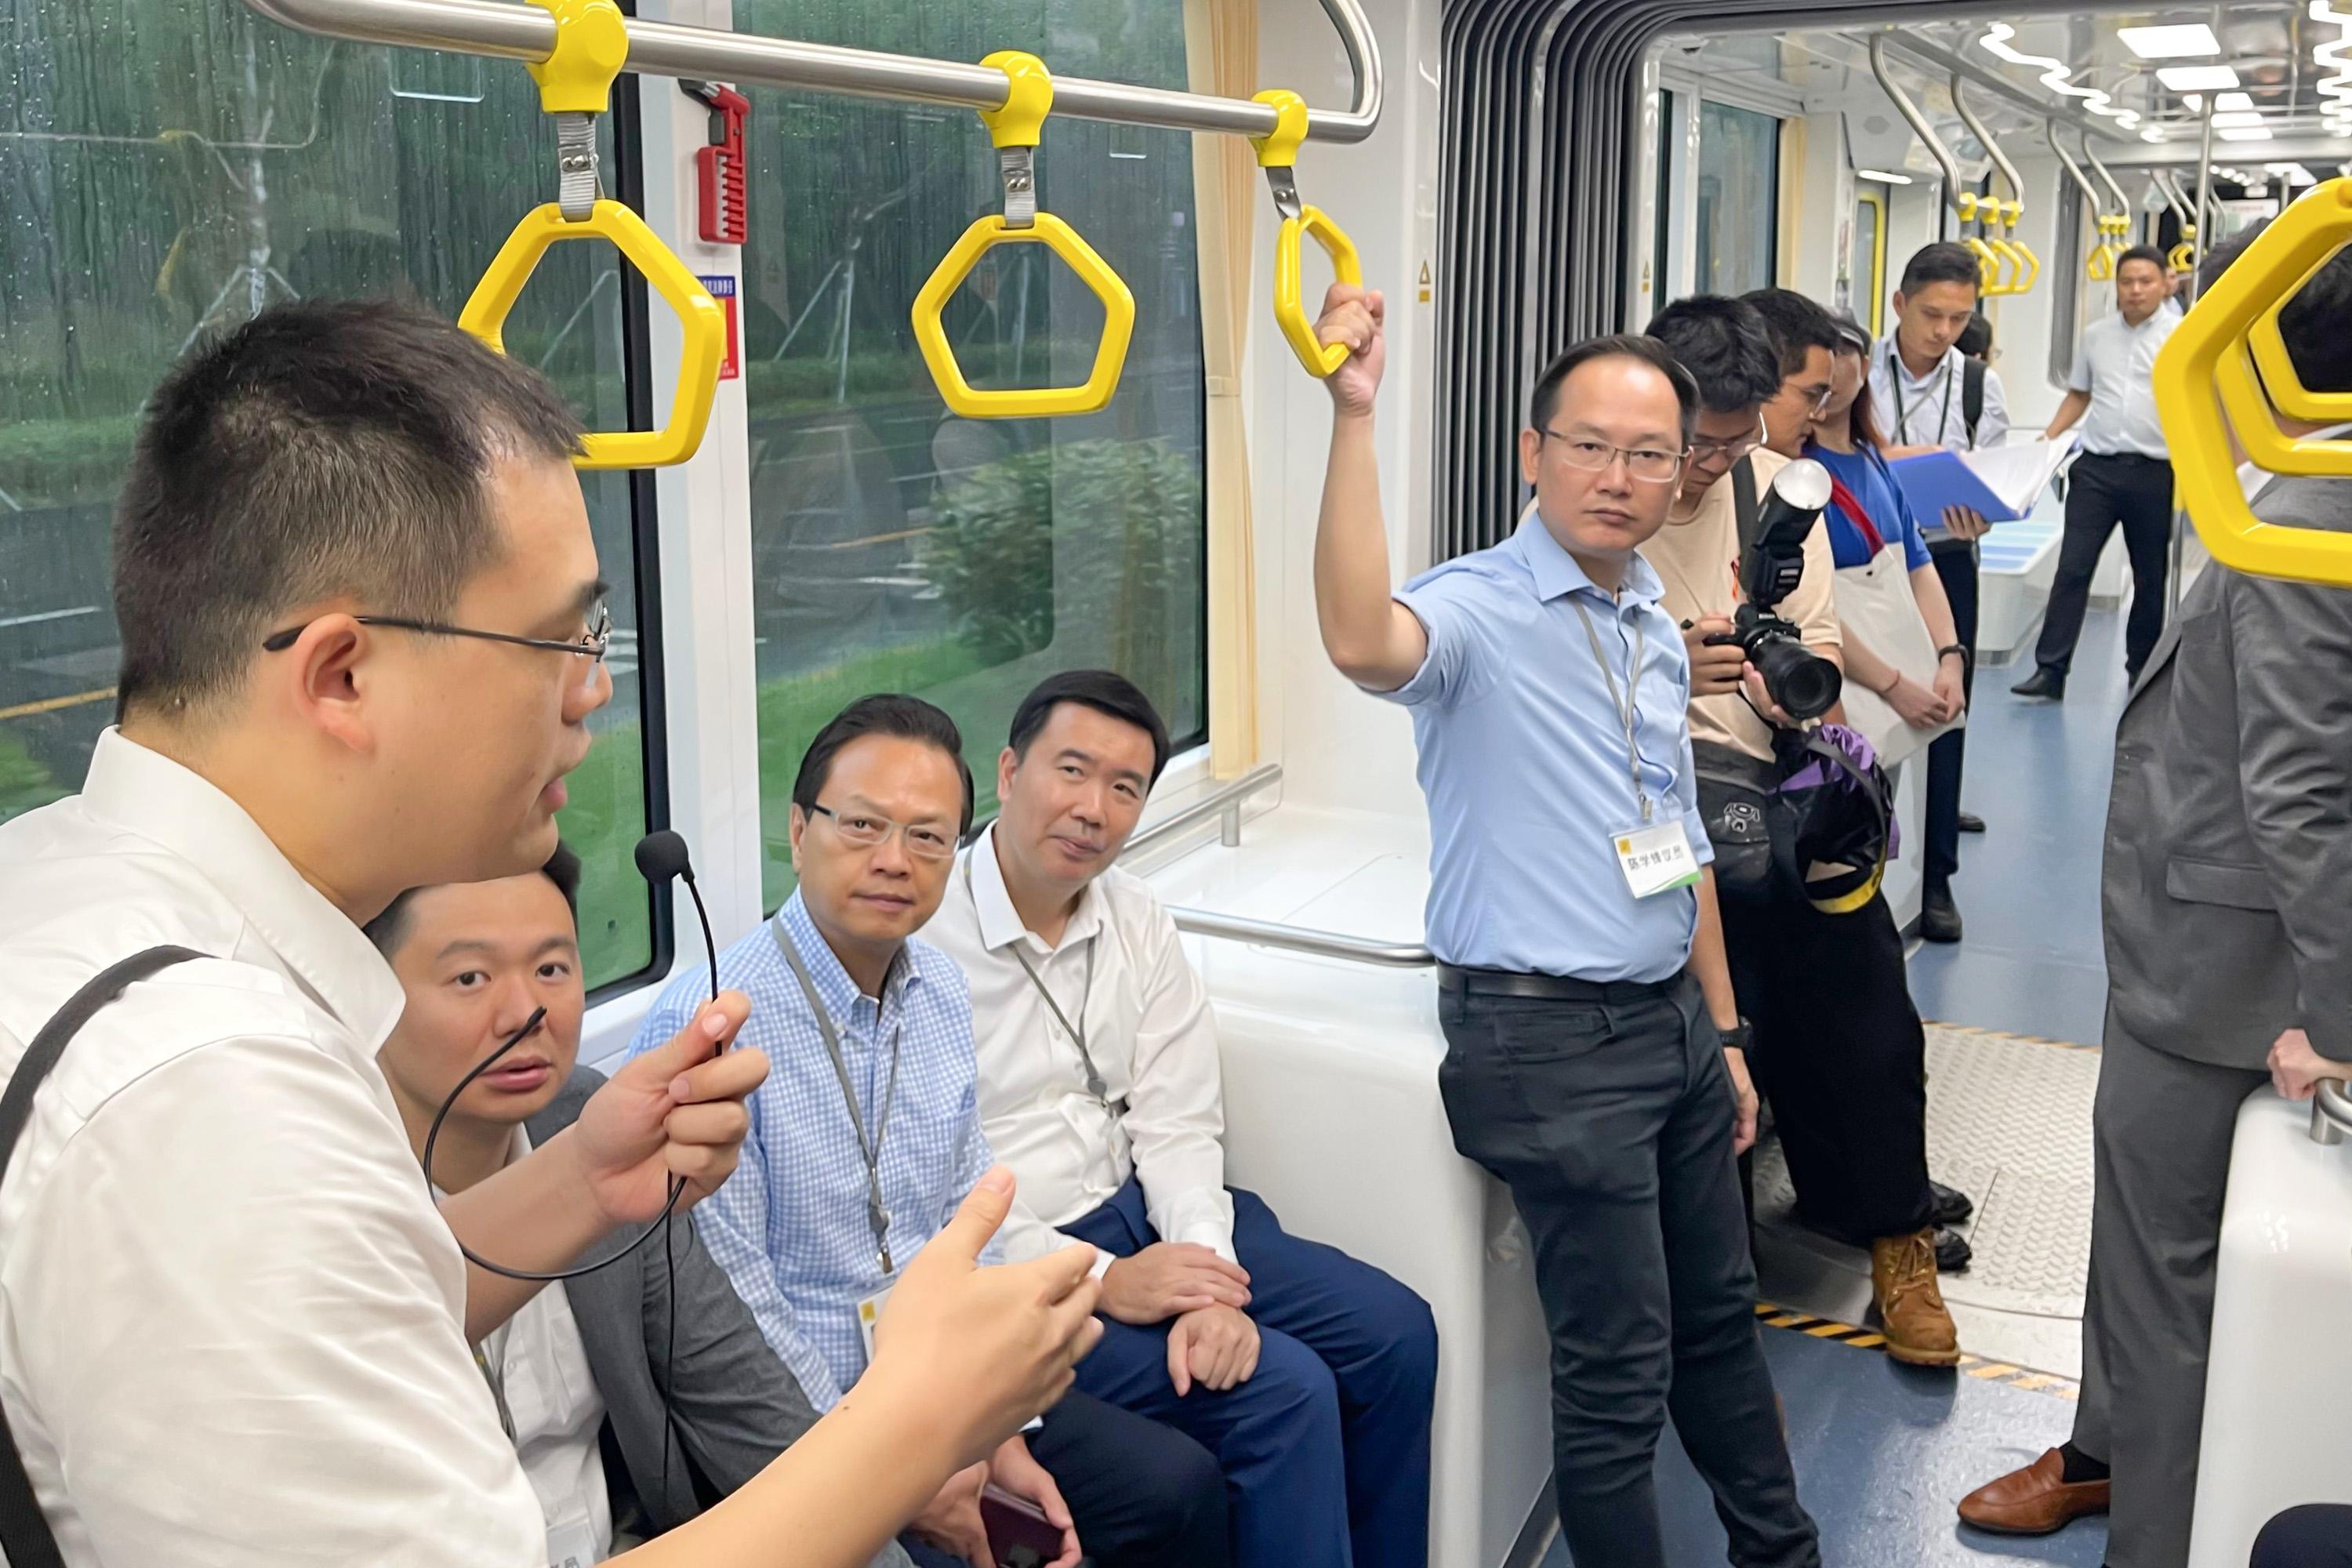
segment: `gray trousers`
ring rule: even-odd
[[[2085,1453],[2113,1468],[2113,1504],[2106,1561],[2111,1568],[2184,1568],[2188,1562],[2221,1230],[2236,1118],[2247,1093],[2269,1082],[2266,1071],[2199,1063],[2151,1048],[2126,1034],[2109,1011],[2094,1115],[2095,1179],[2094,1225],[2083,1332],[2084,1374],[2072,1440]]]

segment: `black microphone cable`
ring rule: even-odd
[[[511,1268],[480,1257],[457,1237],[459,1251],[469,1263],[495,1275],[520,1281],[544,1284],[563,1282],[607,1268],[637,1249],[658,1230],[662,1233],[667,1279],[667,1341],[662,1394],[665,1414],[664,1494],[668,1490],[669,1463],[668,1412],[674,1375],[677,1307],[676,1266],[671,1223],[687,1183],[673,1174],[663,1210],[635,1235],[603,1258],[562,1270],[538,1271]],[[642,838],[635,849],[635,867],[652,886],[660,887],[674,878],[683,879],[696,909],[709,965],[710,1000],[718,998],[715,940],[682,835],[663,829]],[[525,1024],[459,1080],[442,1102],[429,1126],[420,1162],[429,1190],[438,1192],[432,1180],[434,1153],[443,1124],[466,1089],[518,1045],[539,1032],[545,1023],[546,1008],[537,1008]]]

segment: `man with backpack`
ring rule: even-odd
[[[1893,301],[1897,325],[1878,345],[1873,357],[1870,391],[1888,431],[1885,456],[1893,459],[1940,449],[1963,451],[2002,445],[2010,424],[2000,378],[1985,362],[1966,356],[1958,342],[1977,311],[1979,282],[1978,261],[1963,246],[1944,241],[1923,247],[1909,259]],[[1948,884],[1958,869],[1958,835],[1982,827],[1958,810],[1966,731],[1957,730],[1937,739],[1929,748],[1925,829],[1927,869],[1919,934],[1929,942],[1956,942],[1964,930]],[[1938,519],[1921,519],[1934,564],[1951,605],[1958,637],[1969,651],[1963,676],[1963,694],[1971,694],[1979,604],[1977,542],[1990,526],[1979,513],[1954,507]]]

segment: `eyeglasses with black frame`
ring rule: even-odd
[[[1688,448],[1687,458],[1692,464],[1735,463],[1750,455],[1764,445],[1767,436],[1763,419],[1759,412],[1757,429],[1753,434],[1727,441],[1720,441],[1702,437],[1694,437]]]
[[[957,850],[954,834],[929,825],[902,825],[871,813],[853,809],[846,815],[818,803],[807,808],[813,814],[825,817],[832,823],[834,830],[845,843],[866,848],[879,847],[896,835],[903,836],[909,855],[933,862],[951,858]]]
[[[600,600],[590,612],[582,637],[572,640],[537,638],[412,618],[362,615],[352,617],[361,625],[426,635],[462,637],[574,655],[586,660],[582,685],[591,684],[609,648],[612,637],[612,616],[608,604]],[[265,652],[277,653],[291,647],[312,621],[271,634],[261,645]]]
[[[1630,476],[1638,481],[1655,484],[1670,482],[1677,479],[1689,454],[1688,450],[1672,451],[1656,448],[1625,448],[1596,440],[1574,438],[1546,426],[1540,433],[1543,437],[1559,443],[1563,461],[1572,468],[1588,472],[1605,471],[1616,458],[1623,458]]]

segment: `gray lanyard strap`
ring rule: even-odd
[[[1016,938],[1011,949],[1027,978],[1076,1047],[1085,1069],[1087,1089],[1090,1096],[1110,1110],[1107,1083],[1092,1058],[1083,1028],[1073,1023],[1045,984]],[[1099,934],[1088,938],[1086,981],[1078,1016],[1082,1026],[1090,1001]],[[979,852],[977,845],[965,856],[963,879],[968,895],[973,895],[971,861]]]
[[[896,1271],[887,1238],[892,1218],[885,1205],[878,1175],[879,1156],[895,1102],[903,1031],[903,1016],[893,1029],[890,1046],[890,1067],[883,1107],[872,1138],[868,1139],[858,1100],[849,1077],[837,1027],[821,999],[808,968],[779,919],[770,923],[776,943],[794,974],[809,1005],[838,1080],[864,1162],[868,1180],[869,1219],[882,1271],[887,1276]]]
[[[1580,599],[1570,600],[1582,621],[1590,644],[1603,675],[1612,702],[1622,721],[1629,758],[1629,771],[1643,825],[1647,826],[1653,817],[1653,804],[1641,779],[1637,733],[1638,682],[1645,640],[1645,625],[1636,618],[1632,647],[1633,658],[1628,687],[1621,692],[1589,613]]]

